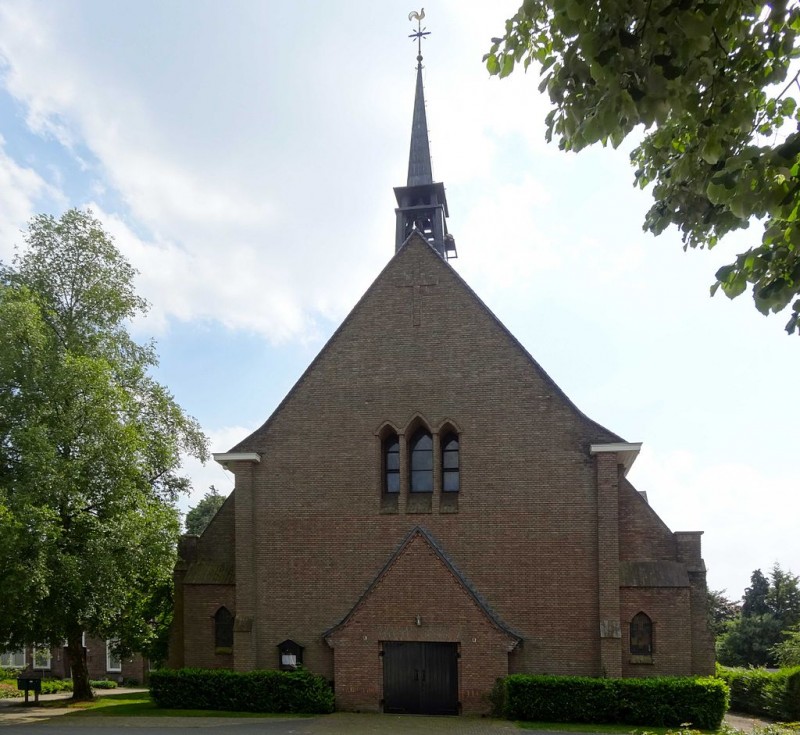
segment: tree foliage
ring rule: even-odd
[[[221,495],[214,485],[211,485],[208,491],[195,507],[191,508],[186,516],[185,523],[187,533],[201,535],[205,529],[225,501],[226,496]]]
[[[773,648],[772,652],[778,664],[782,667],[800,667],[800,625],[793,629],[785,632],[785,638]]]
[[[152,592],[169,582],[180,523],[174,503],[177,494],[188,488],[188,481],[178,473],[182,452],[206,459],[206,441],[196,421],[184,413],[167,390],[148,373],[157,362],[153,344],[138,345],[127,332],[127,321],[147,308],[132,286],[135,272],[91,213],[71,210],[58,219],[43,214],[32,219],[26,236],[27,248],[17,254],[12,265],[0,265],[0,445],[0,545],[5,569],[0,579],[0,641],[12,649],[28,645],[62,645],[66,639],[76,698],[91,696],[81,635],[84,631],[99,638],[120,638],[122,650],[144,650],[156,638],[164,605],[154,611]]]
[[[720,663],[730,666],[775,666],[792,659],[798,635],[793,632],[800,623],[800,578],[788,571],[784,571],[779,564],[775,564],[768,579],[759,569],[751,574],[751,585],[745,592],[740,616],[726,624],[724,631],[717,641],[717,653]]]
[[[708,603],[709,625],[715,637],[721,635],[725,630],[728,624],[739,616],[741,612],[741,605],[727,598],[724,590],[719,591],[708,590]]]
[[[742,612],[744,616],[762,615],[769,612],[767,600],[769,589],[769,581],[760,569],[752,571],[751,580],[751,586],[746,589],[743,597]]]
[[[555,136],[561,149],[578,151],[597,142],[618,146],[638,125],[648,131],[631,155],[639,187],[651,186],[655,202],[645,217],[644,228],[657,235],[670,225],[679,227],[685,247],[714,247],[727,232],[748,228],[754,218],[762,222],[761,238],[753,237],[749,248],[717,272],[712,294],[719,288],[732,299],[750,286],[757,310],[765,314],[791,308],[786,331],[800,332],[800,136],[794,89],[799,76],[789,77],[792,62],[798,55],[797,33],[800,29],[800,8],[796,2],[755,0],[613,0],[590,4],[579,0],[527,0],[506,24],[504,36],[494,39],[485,60],[490,73],[504,78],[520,63],[526,69],[534,61],[541,69],[540,91],[547,91],[554,108],[546,117],[548,142]]]

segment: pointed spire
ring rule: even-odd
[[[407,185],[412,186],[423,184],[429,184],[433,182],[430,150],[422,76],[422,56],[418,55],[418,60],[415,99],[412,126]]]
[[[418,23],[417,31],[409,35],[418,42],[416,88],[412,127],[407,186],[394,188],[398,206],[395,211],[397,216],[395,248],[399,250],[414,231],[418,231],[443,258],[457,257],[454,238],[447,231],[446,219],[449,215],[443,183],[433,181],[422,75],[422,64],[421,43],[423,38],[430,34],[420,25],[425,14],[424,9],[409,13],[409,20],[416,19]]]

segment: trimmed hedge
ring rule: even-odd
[[[729,686],[731,693],[731,709],[738,712],[764,716],[780,721],[800,721],[800,667],[782,669],[773,672],[762,668],[746,669],[717,666],[717,674]]]
[[[182,669],[153,671],[150,675],[150,689],[153,700],[159,707],[175,709],[199,709],[283,713],[304,713],[315,714],[332,712],[334,708],[334,694],[328,683],[323,677],[304,670],[292,671],[261,670],[241,673],[222,669]]]
[[[492,696],[495,714],[509,719],[548,722],[613,723],[672,727],[688,723],[699,729],[718,729],[728,706],[728,687],[717,678],[688,678],[666,677],[618,679],[557,676],[537,676],[516,674],[498,680]]]

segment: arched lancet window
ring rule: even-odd
[[[234,617],[227,608],[223,606],[218,609],[214,616],[215,644],[215,648],[233,648],[233,639]]]
[[[457,434],[453,433],[447,433],[442,441],[442,488],[444,492],[458,492],[460,488],[459,463],[459,439]]]
[[[651,619],[644,612],[639,612],[633,618],[630,624],[630,651],[631,655],[640,655],[647,656],[652,655],[653,649],[653,628]]]
[[[431,434],[424,429],[420,429],[413,436],[410,445],[410,492],[433,492],[433,444]]]
[[[400,487],[400,446],[397,434],[391,434],[383,440],[383,490],[387,493],[399,493]]]

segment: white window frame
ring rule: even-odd
[[[51,670],[52,664],[52,653],[50,648],[42,648],[34,646],[32,652],[32,662],[34,670],[43,670],[47,671]],[[46,663],[44,664],[37,660],[37,657],[41,656],[46,655]]]
[[[122,657],[117,655],[112,652],[112,646],[118,642],[118,639],[110,639],[106,641],[106,671],[112,673],[121,673],[122,669]]]
[[[24,648],[16,651],[5,651],[0,654],[0,666],[7,668],[17,668],[24,669],[26,666],[26,652]],[[15,658],[18,658],[21,654],[21,663],[15,663]]]

